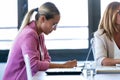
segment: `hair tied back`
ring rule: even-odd
[[[35,8],[34,11],[38,12],[38,8]]]

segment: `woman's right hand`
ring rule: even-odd
[[[70,68],[77,67],[77,60],[71,60],[69,61],[68,61],[63,64],[63,68]]]

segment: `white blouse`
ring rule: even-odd
[[[114,40],[114,59],[120,59],[120,50]]]
[[[112,40],[109,40],[109,39],[106,35],[105,33],[101,35],[101,34],[103,31],[103,29],[99,29],[101,30],[96,31],[94,35],[94,58],[96,61],[97,65],[101,65],[102,60],[106,57],[110,58],[119,59],[120,59],[120,50],[117,46],[114,40],[110,41]]]

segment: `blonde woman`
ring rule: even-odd
[[[120,64],[120,2],[111,2],[107,7],[99,24],[98,29],[95,33],[94,35],[95,39],[94,43],[95,45],[94,44],[95,51],[94,55],[95,59],[96,60],[98,65],[109,66],[115,66],[116,64]]]
[[[48,35],[50,33],[54,30],[56,30],[57,25],[60,19],[60,15],[59,11],[56,6],[52,3],[50,2],[46,2],[38,8],[34,9],[31,10],[27,13],[20,30],[14,42],[13,46],[10,51],[8,58],[6,67],[4,75],[3,80],[27,80],[27,76],[26,71],[25,64],[24,60],[23,55],[28,54],[28,55],[30,59],[30,64],[32,72],[32,76],[38,72],[39,71],[44,71],[48,69],[49,68],[71,68],[77,66],[77,61],[75,60],[68,61],[62,64],[51,63],[51,57],[50,57],[44,42],[44,34]],[[35,16],[35,20],[30,21],[30,19],[32,15],[35,12],[37,12]]]

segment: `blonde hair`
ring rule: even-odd
[[[48,20],[52,18],[54,18],[55,15],[60,15],[60,13],[56,6],[52,3],[51,2],[48,2],[44,3],[44,4],[40,6],[40,8],[31,9],[28,13],[27,11],[27,14],[26,14],[21,26],[19,32],[21,32],[23,28],[27,27],[25,26],[30,22],[31,16],[34,14],[32,13],[36,11],[37,13],[35,16],[35,20],[38,20],[41,15],[44,15],[46,18]]]
[[[120,2],[111,2],[107,7],[100,22],[98,26],[98,29],[103,29],[104,30],[102,34],[106,33],[107,36],[111,41],[113,37],[113,35],[116,31],[117,32],[118,32],[118,28],[116,24],[116,19],[117,11],[120,5]]]

